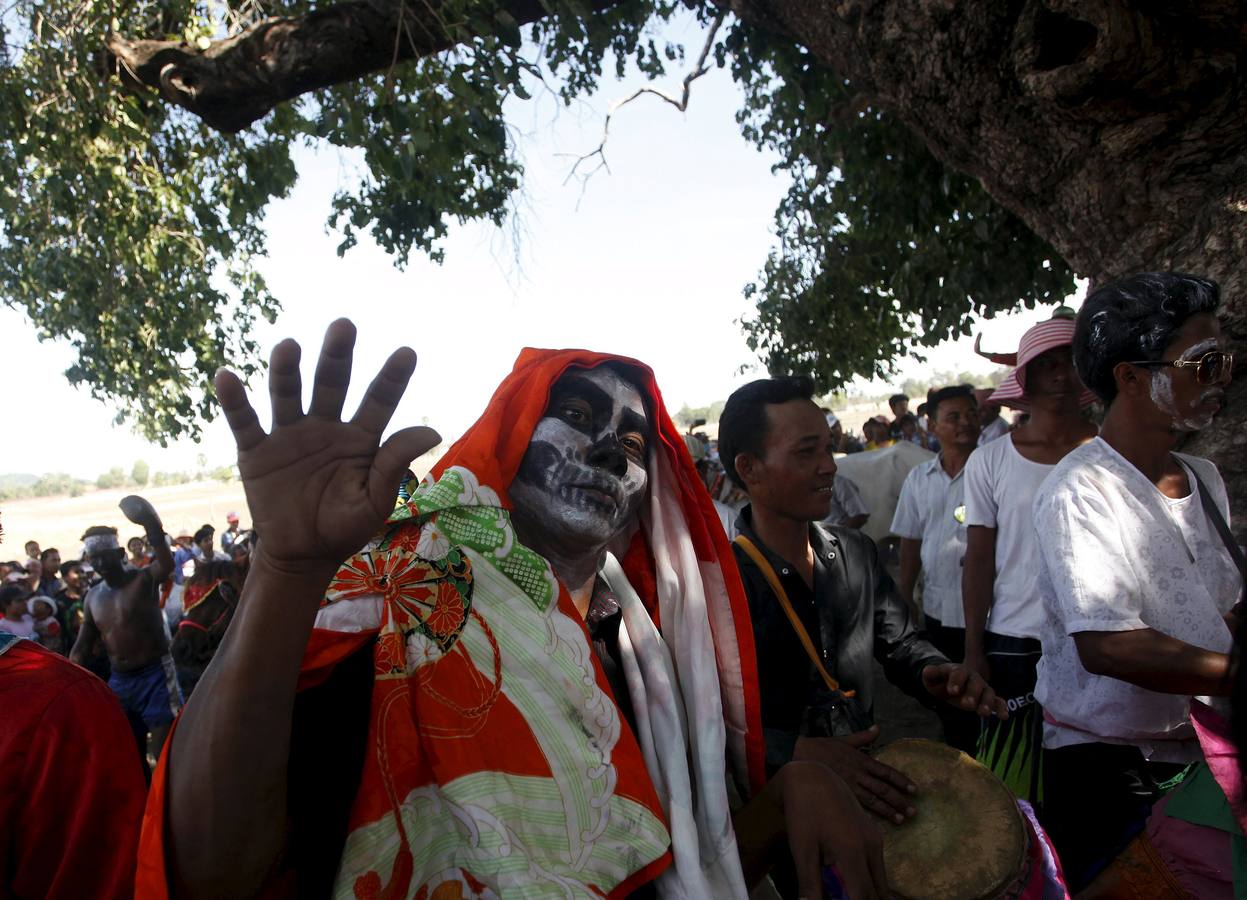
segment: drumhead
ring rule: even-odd
[[[902,826],[876,816],[883,838],[885,864],[890,888],[901,900],[990,900],[1003,894],[1024,870],[1027,847],[1025,822],[1012,793],[994,774],[967,755],[942,743],[906,738],[882,748],[873,758],[904,773],[918,788],[913,804],[918,814]]]

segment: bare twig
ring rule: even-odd
[[[395,38],[392,59],[384,77],[385,92],[391,94],[393,100],[394,86],[394,69],[398,63],[401,44],[401,38],[406,28],[406,4],[400,0],[400,4],[398,12],[398,25],[395,29]]]
[[[618,110],[646,94],[654,95],[683,113],[687,111],[690,98],[691,83],[708,73],[707,61],[714,46],[717,34],[725,18],[726,13],[720,12],[712,21],[703,46],[695,66],[683,79],[681,92],[678,97],[650,86],[641,87],[629,95],[613,103],[604,118],[602,135],[599,145],[591,152],[577,157],[564,181],[564,185],[576,177],[580,178],[582,198],[589,179],[601,169],[610,170],[605,154],[605,147],[609,138],[612,118]],[[586,173],[581,174],[580,167],[596,157],[598,164]]]

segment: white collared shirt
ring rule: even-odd
[[[1223,617],[1237,600],[1242,584],[1237,568],[1204,510],[1194,478],[1190,495],[1175,501],[1165,496],[1133,465],[1099,437],[1069,454],[1045,483],[1033,511],[1042,550],[1040,590],[1047,613],[1036,695],[1053,721],[1045,725],[1044,745],[1052,748],[1093,741],[1135,744],[1152,760],[1180,762],[1200,758],[1189,722],[1189,697],[1151,691],[1108,676],[1092,675],[1083,667],[1072,634],[1089,631],[1108,632],[1150,628],[1193,645],[1217,652],[1230,652],[1233,639]],[[1174,453],[1181,465],[1199,475],[1228,522],[1228,499],[1217,467],[1205,459]]]
[[[940,456],[912,468],[903,484],[891,528],[892,533],[900,537],[921,541],[921,563],[924,576],[923,607],[925,613],[936,618],[946,627],[965,628],[961,589],[963,560],[966,548],[966,528],[964,522],[965,489],[964,470],[951,478],[943,467]]]

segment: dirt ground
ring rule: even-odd
[[[875,695],[875,719],[880,728],[880,737],[876,743],[877,748],[902,738],[921,738],[939,741],[943,739],[942,727],[936,715],[887,681],[881,666],[875,661],[873,668]],[[899,561],[896,553],[885,553],[885,565],[894,580],[899,581]]]

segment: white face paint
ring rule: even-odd
[[[1184,432],[1196,432],[1208,427],[1212,422],[1220,405],[1220,399],[1225,395],[1221,385],[1205,385],[1195,402],[1183,404],[1176,399],[1174,379],[1182,370],[1167,366],[1155,368],[1151,371],[1150,396],[1159,411],[1170,419],[1174,430]],[[1194,345],[1182,353],[1179,360],[1199,360],[1205,353],[1219,348],[1219,342],[1214,338],[1209,338]]]
[[[571,369],[554,386],[546,413],[535,430],[518,472],[508,491],[516,516],[541,535],[542,542],[564,547],[581,546],[587,549],[604,546],[630,527],[647,490],[646,460],[650,426],[640,391],[610,368]]]

